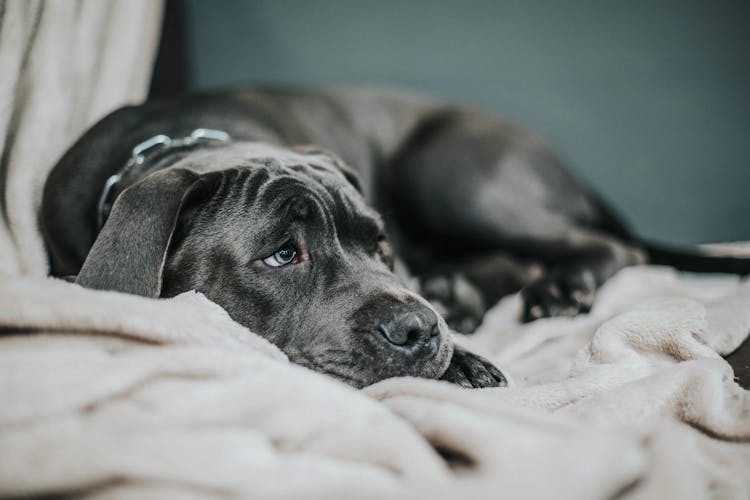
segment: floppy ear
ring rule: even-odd
[[[153,174],[123,191],[114,203],[109,217],[99,234],[78,275],[76,283],[88,288],[112,290],[150,297],[158,297],[161,291],[162,273],[168,248],[184,201],[201,175],[185,169],[167,169]]]

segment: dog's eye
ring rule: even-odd
[[[287,243],[270,256],[263,259],[263,263],[270,267],[281,267],[295,262],[298,253],[297,250],[293,244]]]

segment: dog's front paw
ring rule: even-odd
[[[456,346],[449,367],[440,379],[468,388],[503,387],[507,386],[507,380],[503,374],[491,363],[487,360],[462,348]]]
[[[479,290],[466,279],[462,274],[457,274],[433,276],[424,280],[420,285],[421,293],[436,309],[444,318],[449,326],[455,331],[465,334],[474,332],[480,323],[486,310],[486,306]]]
[[[523,321],[528,322],[547,317],[562,316],[572,317],[589,311],[592,305],[596,288],[596,282],[593,273],[584,269],[583,271],[563,272],[557,273],[544,277],[528,286],[521,291],[523,302]]]

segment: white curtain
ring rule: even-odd
[[[124,104],[142,100],[147,92],[161,24],[162,2],[157,0],[0,0],[0,201],[2,216],[0,220],[0,272],[43,275],[47,273],[47,259],[38,229],[37,215],[46,174],[65,150],[85,129],[108,112]]]

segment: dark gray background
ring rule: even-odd
[[[750,239],[750,2],[666,0],[598,1],[383,0],[376,2],[349,0],[213,0],[186,2],[186,27],[191,88],[204,89],[240,83],[328,84],[361,84],[403,87],[502,112],[546,136],[580,176],[600,191],[626,218],[639,234],[656,240],[685,243]]]

